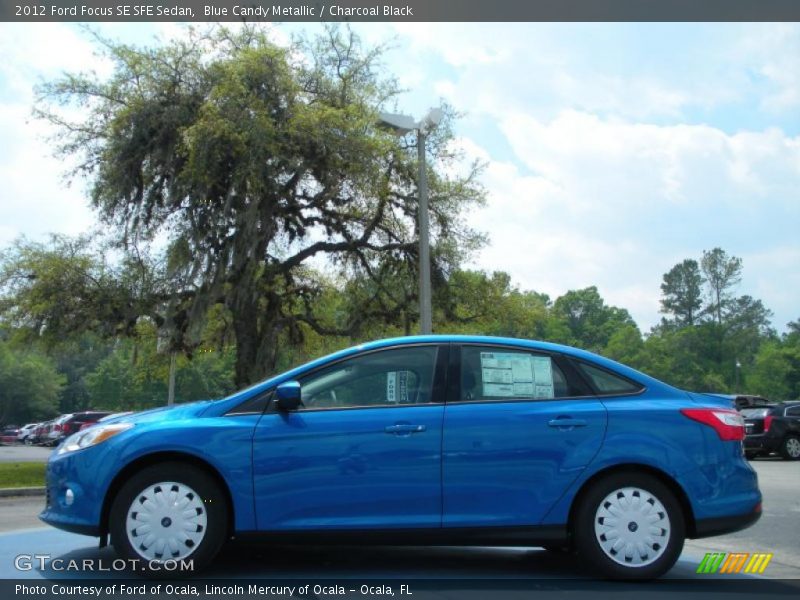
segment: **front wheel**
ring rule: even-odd
[[[191,465],[176,463],[166,463],[145,468],[137,473],[121,488],[112,505],[109,527],[112,544],[117,552],[148,575],[180,575],[176,565],[191,563],[189,570],[199,571],[211,562],[225,540],[227,534],[228,510],[225,496],[216,481],[204,471]]]
[[[596,482],[581,499],[573,523],[575,546],[579,556],[587,566],[601,576],[616,579],[652,579],[666,573],[676,562],[682,550],[685,537],[685,522],[682,510],[675,496],[661,481],[649,475],[640,473],[616,473]]]
[[[800,460],[800,438],[790,435],[785,438],[781,446],[781,454],[785,460]]]

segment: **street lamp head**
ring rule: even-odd
[[[396,135],[403,135],[417,129],[417,124],[411,116],[402,114],[381,112],[379,115],[379,125],[380,125],[392,130]]]
[[[441,108],[434,107],[430,109],[426,116],[422,119],[418,125],[423,131],[428,131],[436,127],[442,120],[444,116],[444,113]]]
[[[393,131],[396,135],[401,136],[416,130],[424,134],[437,126],[442,120],[444,116],[444,112],[439,108],[431,108],[421,121],[416,122],[413,117],[404,114],[380,112],[379,117],[378,124]]]

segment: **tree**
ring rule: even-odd
[[[741,282],[742,263],[741,259],[733,256],[729,257],[725,251],[718,247],[708,251],[704,251],[701,261],[701,266],[708,285],[710,302],[707,311],[712,314],[718,326],[722,326],[724,311],[730,302],[732,295],[732,288]]]
[[[687,259],[675,265],[672,269],[663,275],[661,307],[661,312],[673,315],[674,322],[679,327],[694,325],[696,317],[700,313],[702,306],[702,286],[705,281],[701,273],[697,260]]]
[[[43,340],[49,347],[89,332],[103,339],[134,335],[139,319],[146,318],[161,326],[166,322],[162,308],[169,297],[166,282],[157,278],[155,267],[146,257],[128,252],[114,265],[107,257],[108,249],[89,237],[71,238],[54,234],[46,244],[19,239],[0,254],[0,314],[17,335]]]
[[[58,374],[54,366],[45,356],[32,352],[23,352],[13,351],[6,342],[0,341],[0,423],[21,425],[28,422],[52,417],[58,413],[58,396],[65,378]]]
[[[748,383],[748,391],[762,395],[774,401],[789,400],[800,398],[800,347],[785,345],[772,341],[762,345],[755,358],[753,371]]]
[[[362,322],[323,323],[312,308],[323,287],[317,270],[309,268],[311,260],[334,267],[343,280],[370,279],[375,290],[363,298],[373,307],[384,300],[391,313],[416,301],[416,292],[391,297],[384,282],[400,279],[416,259],[416,156],[411,143],[377,127],[377,112],[398,93],[395,81],[379,76],[380,49],[364,49],[355,35],[332,27],[322,37],[283,48],[271,42],[263,30],[249,26],[235,33],[221,27],[206,34],[196,33],[159,48],[137,48],[97,38],[114,64],[114,72],[106,82],[89,75],[70,75],[41,87],[38,115],[57,125],[61,133],[60,153],[82,157],[76,173],[91,177],[92,203],[126,248],[167,236],[171,299],[166,319],[172,337],[196,337],[211,306],[221,304],[229,311],[236,344],[236,384],[244,385],[275,369],[280,339],[300,340],[306,325],[317,331],[351,334]],[[475,164],[465,177],[448,176],[445,170],[432,168],[429,182],[436,271],[445,272],[479,241],[459,217],[465,208],[484,199]],[[427,137],[433,166],[454,160],[448,120]],[[81,106],[83,119],[69,122],[57,109],[58,102]]]
[[[552,311],[554,316],[565,323],[569,332],[569,339],[557,340],[562,342],[582,347],[593,351],[600,352],[607,346],[611,337],[615,331],[624,326],[631,326],[636,327],[635,323],[627,310],[612,306],[607,306],[598,291],[596,285],[580,290],[572,290],[555,300]]]

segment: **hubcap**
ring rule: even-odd
[[[792,458],[796,458],[800,457],[800,441],[796,438],[791,438],[787,440],[786,445],[787,452]]]
[[[670,522],[665,507],[653,494],[640,488],[626,487],[617,490],[606,496],[597,508],[594,524],[596,538],[603,552],[616,563],[629,567],[641,567],[651,564],[664,553],[670,538]]]
[[[129,543],[143,559],[156,561],[177,560],[187,557],[197,548],[205,536],[207,527],[207,514],[201,497],[191,488],[185,484],[174,482],[162,482],[149,486],[137,495],[127,511],[126,530]]]

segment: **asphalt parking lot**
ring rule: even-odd
[[[15,462],[46,462],[53,448],[47,447],[16,445],[10,446],[0,446],[0,463]]]
[[[455,548],[265,547],[233,543],[226,547],[214,566],[206,575],[213,578],[242,577],[273,578],[358,578],[385,579],[415,577],[421,578],[484,579],[584,579],[586,575],[571,557],[534,549],[488,548]],[[703,578],[694,572],[705,552],[766,552],[774,555],[764,574],[767,578],[800,580],[800,462],[788,462],[777,459],[760,459],[751,463],[757,471],[764,498],[764,512],[760,521],[751,528],[729,535],[687,542],[680,561],[666,577],[674,579]],[[52,573],[35,569],[21,573],[14,568],[13,557],[21,553],[38,554],[46,553],[54,557],[83,559],[104,558],[110,563],[116,556],[111,548],[98,550],[96,539],[63,532],[42,525],[36,517],[42,505],[43,497],[0,499],[0,578],[32,578],[53,577]],[[103,573],[104,577],[121,577],[125,574]]]

